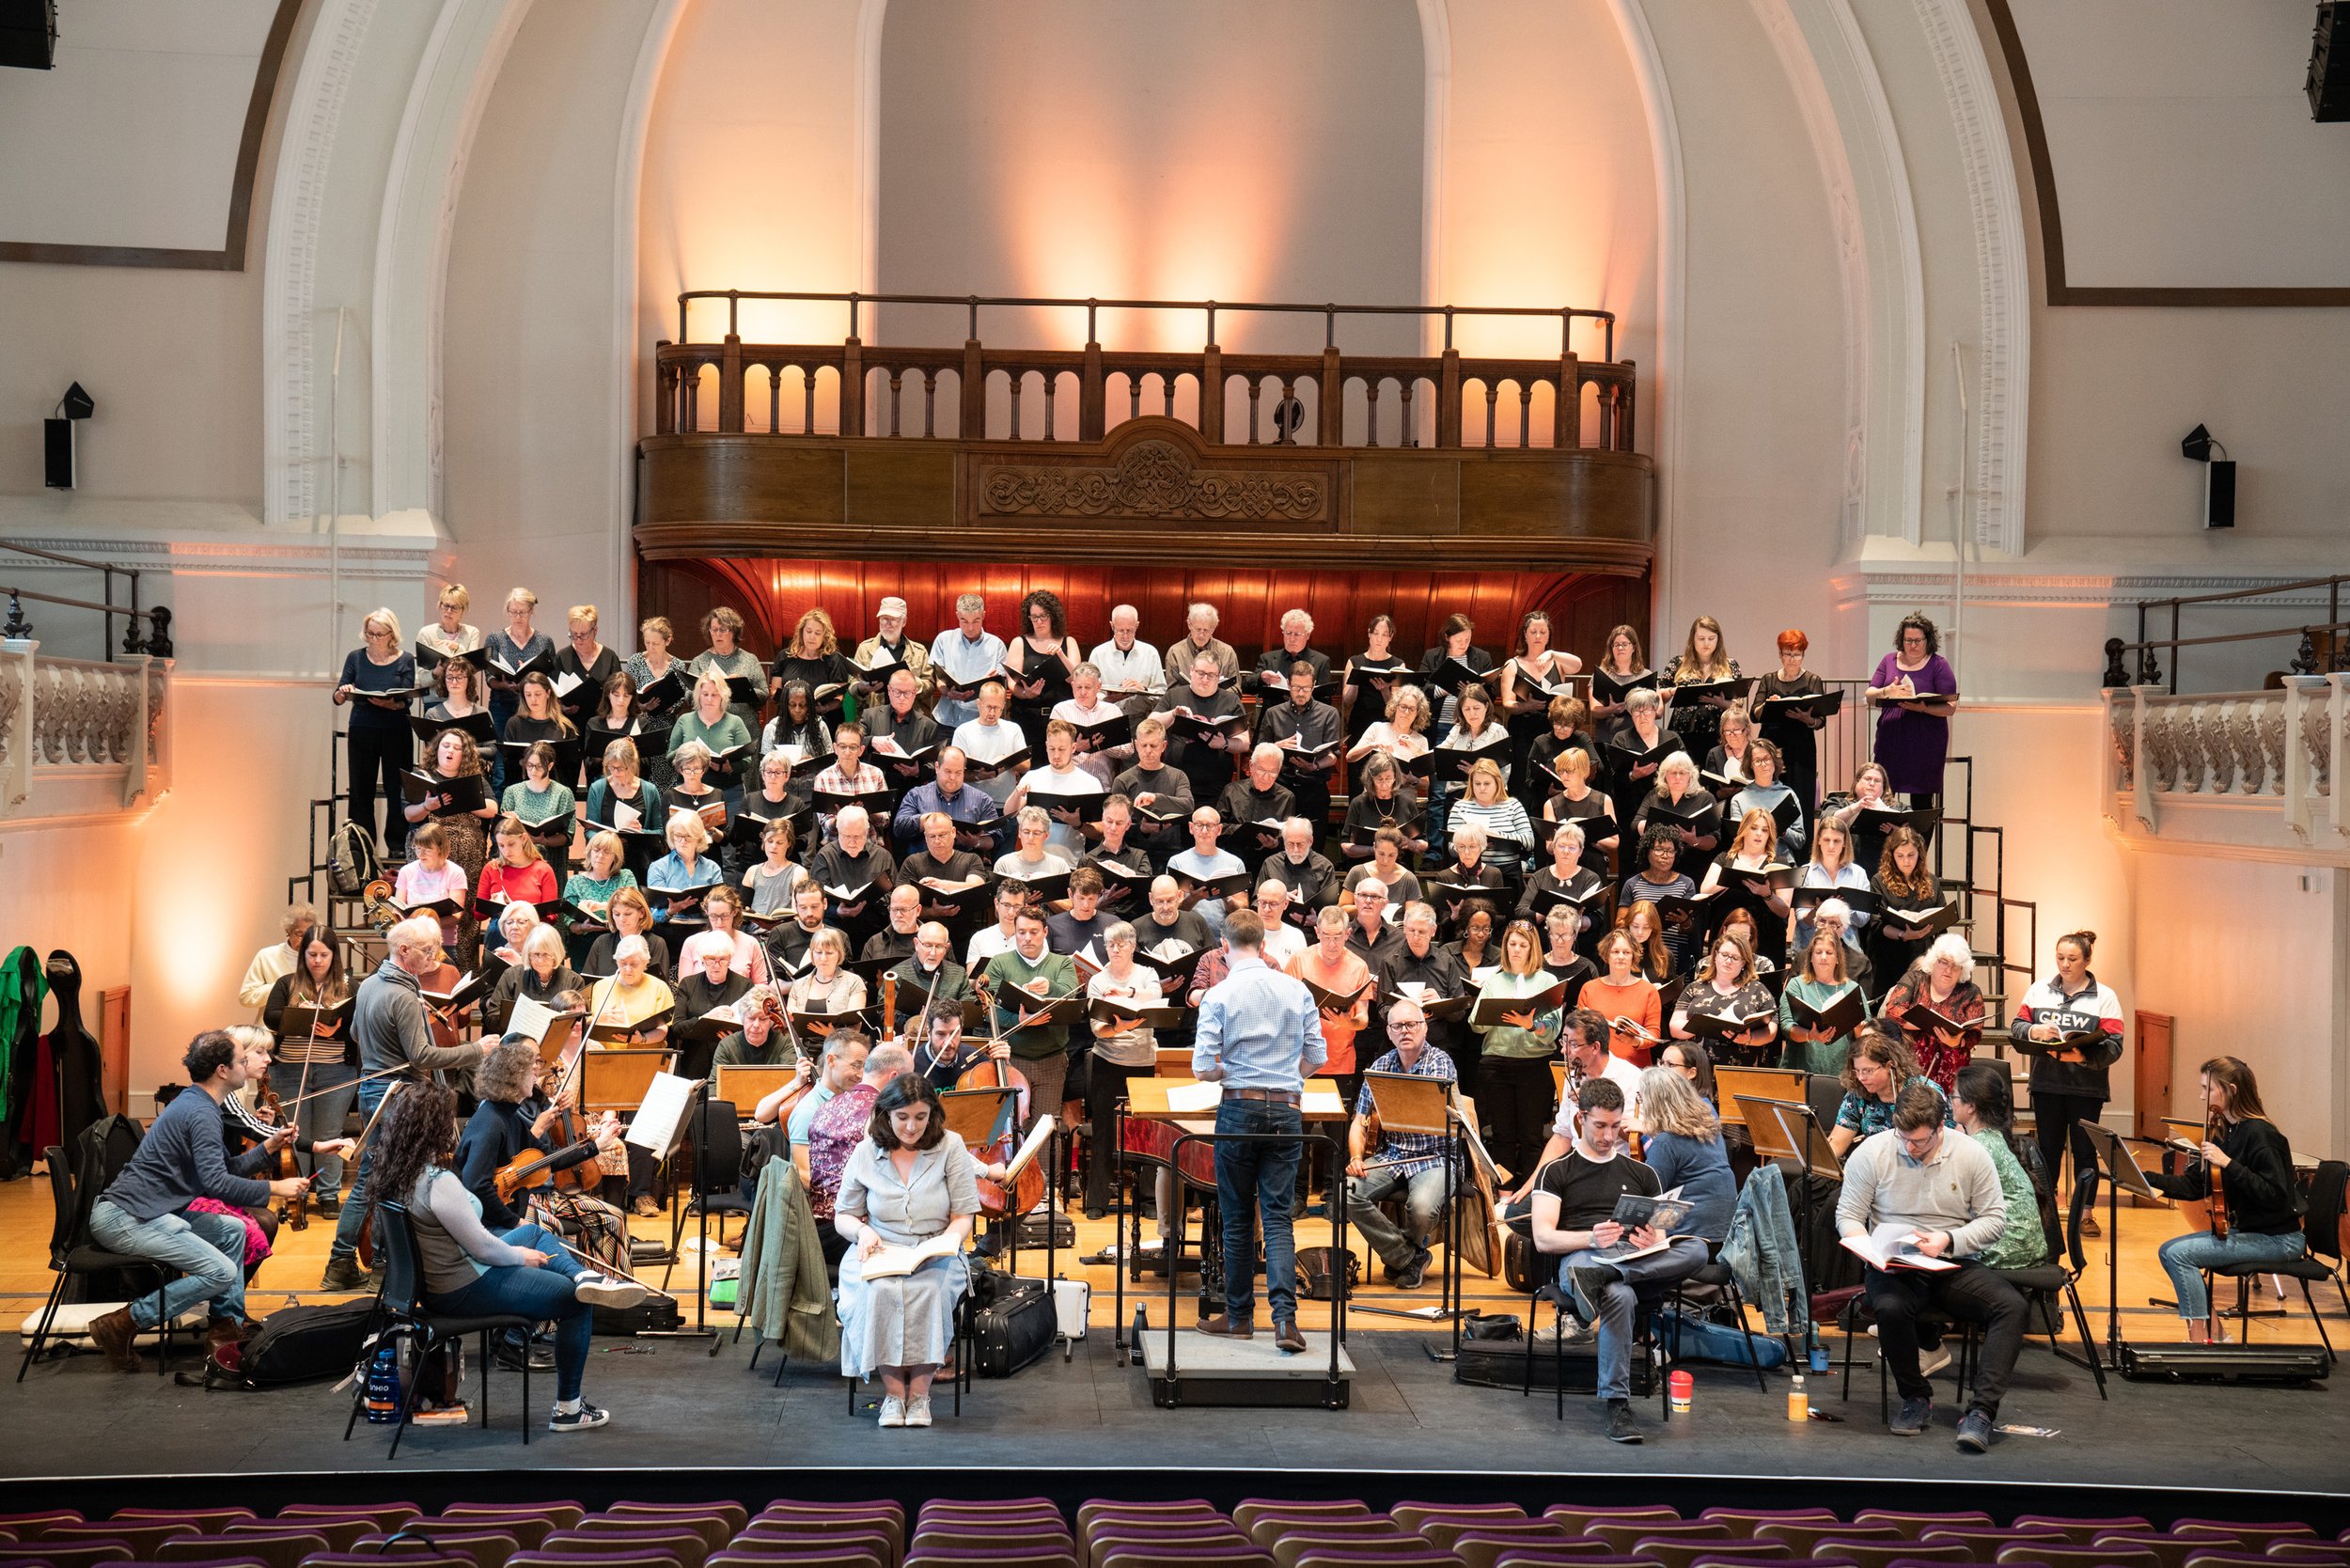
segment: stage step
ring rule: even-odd
[[[1164,1408],[1197,1406],[1320,1407],[1340,1410],[1349,1406],[1355,1366],[1341,1341],[1338,1347],[1334,1370],[1329,1332],[1308,1331],[1305,1354],[1285,1354],[1275,1347],[1269,1328],[1246,1341],[1212,1336],[1186,1327],[1174,1334],[1173,1367],[1169,1369],[1169,1338],[1165,1328],[1151,1329],[1144,1313],[1138,1309],[1130,1338],[1151,1385],[1154,1404]]]

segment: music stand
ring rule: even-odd
[[[1746,1097],[1790,1103],[1808,1103],[1805,1094],[1806,1073],[1796,1068],[1741,1067],[1717,1064],[1716,1071],[1720,1120],[1726,1125],[1749,1125],[1743,1103]]]
[[[665,1047],[584,1050],[580,1055],[580,1109],[585,1112],[634,1113],[641,1105],[655,1078],[667,1070],[675,1055]]]
[[[695,1329],[638,1329],[634,1338],[708,1339],[710,1345],[709,1355],[714,1357],[720,1345],[720,1332],[707,1326],[707,1298],[711,1284],[708,1242],[708,1212],[698,1186],[700,1144],[697,1135],[695,1167],[700,1246]],[[677,1238],[682,1233],[682,1216],[677,1212],[678,1189],[673,1162],[690,1132],[698,1127],[706,1086],[698,1080],[684,1080],[687,1084],[677,1118],[657,1155],[657,1163],[669,1167],[671,1173],[672,1242],[669,1250],[669,1269],[673,1272],[677,1252]],[[666,1080],[680,1081],[658,1072],[648,1078],[645,1100]],[[641,1119],[641,1098],[636,1118],[632,1118],[630,1140],[634,1141],[635,1121]],[[652,1152],[653,1145],[637,1141],[636,1146]]]
[[[2090,1138],[2101,1171],[2107,1184],[2108,1214],[2107,1235],[2108,1258],[2108,1355],[2119,1366],[2123,1343],[2119,1331],[2118,1258],[2119,1245],[2118,1209],[2120,1194],[2125,1187],[2135,1195],[2158,1200],[2163,1197],[2148,1182],[2122,1137],[2094,1121],[2084,1120],[2078,1123]]]
[[[1154,1064],[1152,1076],[1163,1079],[1193,1079],[1193,1052],[1189,1046],[1173,1048],[1156,1047],[1154,1051]]]
[[[742,1106],[755,1106],[770,1094],[791,1084],[797,1077],[796,1066],[777,1064],[729,1063],[714,1067],[712,1099]]]
[[[1797,1231],[1798,1272],[1805,1296],[1808,1352],[1816,1339],[1816,1326],[1810,1314],[1809,1262],[1802,1250],[1813,1221],[1812,1201],[1813,1177],[1841,1181],[1843,1168],[1807,1101],[1785,1101],[1750,1094],[1739,1103],[1759,1156],[1793,1161],[1805,1176],[1801,1196],[1802,1220]]]
[[[1431,1322],[1458,1319],[1460,1314],[1457,1190],[1458,1117],[1453,1107],[1449,1083],[1441,1079],[1397,1073],[1366,1072],[1362,1079],[1385,1130],[1443,1137],[1446,1145],[1442,1162],[1445,1174],[1446,1254],[1438,1302],[1434,1307],[1407,1309],[1367,1305],[1357,1306],[1355,1310]]]

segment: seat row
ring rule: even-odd
[[[1828,1509],[1709,1509],[1690,1518],[1668,1507],[1550,1506],[1538,1517],[1512,1504],[1400,1503],[1382,1513],[1356,1499],[1248,1499],[1226,1513],[1203,1500],[1085,1502],[1073,1530],[1050,1498],[932,1500],[919,1507],[911,1531],[898,1503],[777,1501],[753,1514],[739,1502],[618,1502],[595,1512],[575,1501],[454,1503],[431,1515],[415,1504],[293,1504],[266,1518],[243,1508],[126,1509],[96,1521],[66,1509],[0,1516],[0,1568],[172,1564],[177,1568],[385,1568],[386,1559],[403,1568],[1904,1568],[1907,1564],[1979,1564],[2038,1568],[2277,1568],[2289,1563],[2350,1568],[2350,1531],[2329,1541],[2304,1523],[2182,1519],[2161,1529],[2140,1515],[2096,1518],[2026,1513],[2000,1527],[1986,1513],[1862,1510],[1846,1521]]]

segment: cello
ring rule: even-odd
[[[956,1090],[1012,1090],[1014,1115],[1003,1133],[982,1149],[972,1152],[981,1164],[1008,1164],[1017,1152],[1019,1135],[1030,1120],[1030,1088],[1025,1077],[1006,1060],[997,1059],[991,1054],[965,1071],[956,1079]],[[983,1177],[977,1182],[982,1214],[993,1221],[1026,1214],[1044,1199],[1045,1174],[1040,1163],[1033,1160],[1017,1174],[1009,1192],[1001,1183]],[[1061,997],[1055,997],[1034,1011],[1022,1011],[1011,1027],[989,1036],[989,1049],[1041,1017]],[[997,1011],[994,994],[979,987],[989,1002],[991,1017]],[[931,1004],[926,1003],[923,1026],[926,1031]],[[932,987],[932,1003],[935,1003],[938,987]]]

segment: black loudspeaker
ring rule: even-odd
[[[48,70],[54,68],[55,35],[55,0],[0,0],[0,67]]]
[[[2205,467],[2206,484],[2204,526],[2209,529],[2233,528],[2235,517],[2237,464],[2233,460],[2210,461]]]
[[[2322,0],[2318,7],[2306,87],[2314,121],[2326,122],[2350,121],[2350,0]]]
[[[2325,1380],[2330,1370],[2327,1353],[2321,1345],[2286,1343],[2259,1345],[2173,1342],[2151,1344],[2124,1344],[2120,1355],[2123,1377],[2136,1381],[2302,1384]]]
[[[57,417],[43,420],[45,485],[50,488],[70,489],[74,488],[74,443],[71,419]]]

